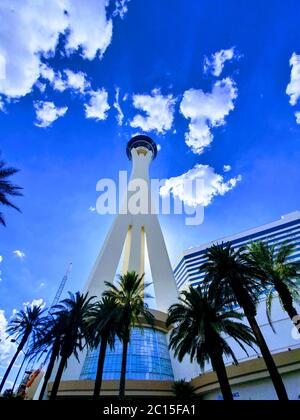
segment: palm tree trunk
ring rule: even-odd
[[[252,316],[247,316],[248,321],[255,336],[268,370],[279,400],[289,400],[281,375],[279,373],[278,369],[272,356],[262,333],[257,323],[256,319]]]
[[[43,400],[46,389],[52,373],[54,367],[55,361],[59,353],[59,345],[56,349],[55,344],[54,345],[50,359],[45,375],[42,388],[39,396],[39,400]]]
[[[292,297],[290,292],[288,288],[285,284],[281,284],[279,285],[275,285],[275,289],[277,292],[282,302],[284,309],[287,313],[292,321],[294,323],[297,316],[299,316],[298,312],[293,305],[294,305],[293,297]]]
[[[26,360],[26,355],[24,355],[24,357],[19,369],[14,381],[12,389],[12,393],[14,392],[17,382],[23,368],[24,364],[27,359]]]
[[[65,366],[67,361],[67,357],[63,356],[65,357],[62,357],[60,362],[53,386],[51,391],[50,400],[55,400],[56,398],[60,383]]]
[[[121,373],[119,391],[119,398],[122,399],[125,397],[126,374],[127,363],[127,359],[128,349],[129,339],[127,338],[123,340],[123,349],[122,360]]]
[[[14,364],[23,348],[27,341],[28,337],[28,335],[25,335],[22,340],[20,344],[17,349],[17,350],[10,363],[4,375],[0,385],[0,392],[1,392],[9,375]]]
[[[212,363],[213,368],[216,374],[217,375],[224,401],[232,401],[234,400],[230,384],[228,378],[225,365],[223,359],[222,354],[218,353],[219,352],[215,352],[210,355],[210,356]]]
[[[298,312],[294,307],[293,305],[289,305],[287,302],[287,304],[283,301],[282,300],[283,306],[284,308],[294,325],[296,323],[297,325],[297,318],[300,314],[298,314]]]
[[[94,390],[93,399],[97,399],[100,395],[101,388],[102,384],[103,372],[105,357],[107,345],[107,338],[102,338],[101,342],[99,355],[98,360],[97,371]]]

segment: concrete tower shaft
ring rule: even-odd
[[[120,213],[116,217],[94,266],[85,288],[91,295],[100,297],[105,289],[105,281],[114,281],[124,248],[124,255],[122,263],[122,272],[134,271],[143,275],[145,268],[145,251],[147,243],[148,256],[151,272],[151,276],[154,287],[157,311],[167,312],[168,308],[177,301],[177,289],[163,236],[157,215],[153,211],[149,173],[150,164],[156,157],[157,149],[153,140],[146,136],[135,136],[127,145],[127,156],[132,162],[131,176]],[[146,205],[140,215],[134,212],[131,205],[141,184],[140,196]]]

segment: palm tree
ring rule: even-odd
[[[46,328],[40,331],[37,336],[35,341],[29,349],[29,353],[34,360],[40,359],[46,352],[47,354],[45,359],[42,364],[47,367],[44,377],[43,384],[39,396],[39,400],[43,400],[44,395],[54,367],[56,361],[59,357],[62,341],[67,325],[67,317],[65,313],[62,313],[57,316],[54,315],[52,310],[48,317]]]
[[[290,258],[293,254],[295,250],[295,244],[283,243],[278,250],[276,244],[271,246],[264,242],[260,241],[250,244],[247,248],[247,252],[245,255],[245,259],[253,269],[257,278],[261,280],[265,284],[269,284],[270,287],[267,299],[267,312],[268,318],[271,323],[271,316],[272,300],[274,295],[274,291],[276,291],[282,306],[289,316],[293,323],[298,315],[298,312],[295,307],[295,302],[299,300],[300,296],[299,292],[300,288],[300,261],[291,261]]]
[[[252,347],[255,339],[251,332],[250,328],[235,320],[242,320],[242,315],[232,310],[228,310],[224,311],[224,303],[219,300],[212,299],[208,292],[208,288],[203,289],[199,286],[198,288],[191,288],[187,291],[182,292],[179,298],[179,303],[171,306],[168,313],[167,326],[175,325],[174,326],[170,336],[170,349],[174,350],[174,354],[181,362],[186,355],[190,355],[191,362],[196,360],[203,371],[206,363],[211,361],[213,369],[217,375],[224,400],[233,400],[233,397],[226,370],[223,358],[224,355],[232,357],[234,363],[238,363],[234,353],[223,336],[225,334],[232,338],[246,351],[244,344]]]
[[[8,198],[8,196],[22,196],[21,192],[22,188],[15,185],[11,183],[11,182],[7,179],[18,172],[18,170],[14,168],[10,167],[6,167],[6,162],[0,159],[0,204],[6,206],[12,207],[18,211],[21,210],[11,202]],[[0,211],[0,224],[6,225],[4,217]]]
[[[147,294],[145,295],[144,289],[150,285],[148,284],[144,285],[144,275],[139,275],[135,272],[129,272],[119,277],[119,280],[117,285],[107,282],[106,285],[109,289],[104,292],[103,296],[113,299],[119,307],[121,323],[121,327],[118,335],[123,344],[122,362],[119,392],[119,396],[121,399],[125,397],[126,374],[128,347],[130,340],[131,329],[138,325],[141,326],[144,318],[148,324],[153,325],[154,321],[154,317],[150,311],[144,301],[144,298],[152,297]]]
[[[33,340],[40,329],[45,326],[46,321],[46,317],[43,317],[43,313],[45,312],[41,305],[28,305],[22,310],[16,313],[12,319],[9,323],[7,330],[8,337],[13,337],[14,341],[18,343],[18,347],[4,375],[0,385],[0,392],[1,392],[14,364],[22,350],[23,350],[30,337]]]
[[[183,379],[182,380],[176,381],[173,383],[172,388],[173,393],[177,400],[187,400],[192,399],[196,397],[195,391],[192,385],[188,382]]]
[[[245,260],[245,250],[241,248],[235,251],[231,244],[225,245],[213,245],[206,253],[207,261],[199,269],[205,272],[205,283],[210,285],[210,291],[215,297],[221,301],[231,302],[231,307],[238,306],[243,309],[245,315],[253,332],[265,362],[279,399],[282,400],[288,400],[288,396],[282,379],[262,333],[256,320],[257,312],[257,304],[263,289],[267,286],[257,279],[254,271]]]
[[[86,334],[84,326],[85,326],[85,318],[88,312],[91,308],[91,301],[93,298],[88,296],[88,294],[82,294],[78,292],[75,295],[69,292],[69,298],[63,300],[60,304],[56,305],[57,311],[55,315],[62,319],[64,324],[63,331],[63,335],[61,339],[60,360],[58,368],[51,392],[50,400],[56,399],[57,394],[62,375],[68,360],[73,354],[78,359],[79,354],[83,349],[85,344]]]
[[[97,399],[100,394],[102,382],[104,363],[107,346],[108,344],[112,350],[114,348],[115,336],[118,331],[118,328],[120,324],[120,312],[115,300],[110,297],[102,297],[102,299],[95,304],[88,313],[86,318],[87,340],[90,347],[95,349],[100,347],[98,360],[93,399]]]

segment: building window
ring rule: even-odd
[[[163,332],[147,328],[142,329],[138,328],[134,328],[131,335],[131,339],[128,350],[127,369],[126,379],[171,381],[174,379],[167,342],[166,336]],[[122,354],[122,343],[116,339],[115,347],[113,351],[107,348],[103,376],[103,380],[116,380],[120,379]],[[89,350],[84,363],[80,377],[81,380],[94,380],[96,376],[97,365],[99,349],[94,350]]]

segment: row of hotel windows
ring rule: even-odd
[[[201,272],[200,272],[199,268],[204,261],[200,261],[194,264],[197,268],[192,270],[188,270],[188,273],[187,271],[186,276],[179,281],[177,281],[177,287],[180,288],[187,280],[188,278],[189,282],[191,282],[195,280],[199,280],[201,279],[203,280],[205,276],[205,273]],[[295,253],[297,254],[294,254],[290,257],[287,259],[291,261],[300,259],[300,253]]]
[[[291,224],[283,225],[270,229],[276,233],[270,234],[269,230],[263,230],[254,234],[245,236],[241,236],[240,238],[232,240],[231,243],[234,245],[241,246],[252,241],[256,241],[262,239],[268,238],[269,243],[274,242],[280,239],[287,239],[293,237],[293,235],[300,233],[300,220],[296,220],[298,221],[292,222],[293,226],[288,228]],[[187,258],[191,259],[196,258],[206,250],[204,250],[189,254]],[[182,262],[182,260],[174,270],[176,274],[179,274],[180,269]]]
[[[177,273],[176,278],[178,289],[189,279],[189,281],[204,278],[204,273],[200,274],[198,270],[199,266],[206,261],[205,257],[204,257],[206,250],[203,250],[199,256],[191,258],[185,257],[184,265],[182,268],[181,273]],[[300,236],[294,237],[289,236],[288,242],[294,242],[295,246],[296,246],[294,254],[288,259],[293,260],[299,259],[300,255],[299,250],[300,252]],[[273,245],[275,242],[278,249],[281,243],[286,242],[286,237],[284,240],[276,242],[274,240],[270,241],[268,237],[262,238],[267,240],[270,245]],[[239,244],[234,246],[234,248],[239,248],[243,244]]]
[[[242,237],[237,240],[233,241],[232,242],[234,248],[238,248],[252,241],[263,240],[267,240],[270,245],[282,243],[286,241],[296,241],[300,239],[300,225],[298,225],[293,227],[293,228],[283,232],[281,227],[279,231],[276,235],[268,235],[262,231],[259,236],[255,235],[256,237],[251,238],[245,241],[245,237]],[[203,250],[196,253],[191,253],[190,255],[186,255],[174,270],[176,277],[180,277],[185,267],[185,263],[188,263],[199,259],[206,252],[207,248]]]

